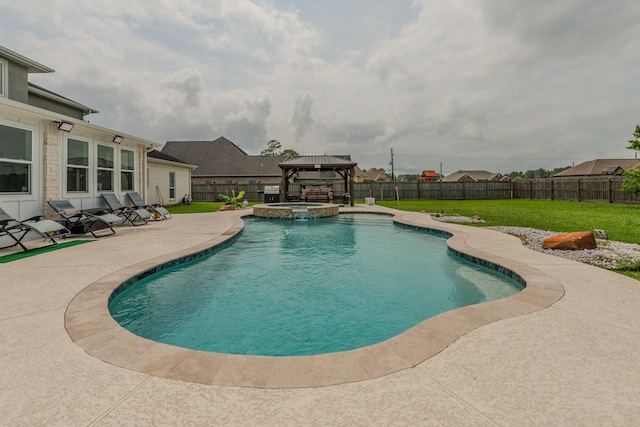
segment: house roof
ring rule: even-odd
[[[462,177],[466,175],[478,181],[487,181],[500,174],[491,172],[484,170],[459,170],[443,178],[442,177],[442,181],[458,181]]]
[[[54,70],[37,62],[26,57],[5,47],[0,45],[0,57],[4,57],[11,61],[21,65],[27,68],[28,73],[47,73],[54,72]]]
[[[615,174],[617,169],[628,170],[637,167],[640,163],[637,159],[597,159],[584,162],[558,173],[553,176],[556,177],[589,176],[611,175]]]
[[[198,167],[188,163],[167,154],[161,152],[157,150],[153,150],[147,153],[147,157],[151,159],[159,160],[164,162],[177,163],[194,169]]]
[[[437,177],[437,172],[436,174],[435,170],[423,170],[421,176],[426,176]]]
[[[193,177],[205,177],[256,176],[281,176],[281,171],[277,164],[289,156],[253,156],[249,155],[228,139],[222,136],[212,141],[168,141],[162,149],[162,153],[175,157],[198,167],[193,173]]]
[[[54,101],[71,107],[82,111],[84,115],[94,113],[98,113],[99,111],[93,109],[49,90],[35,84],[28,82],[28,92]]]
[[[280,167],[289,169],[294,168],[322,169],[341,168],[350,168],[354,167],[358,164],[352,161],[349,155],[341,156],[319,155],[313,155],[309,156],[298,156],[284,160],[279,165]]]

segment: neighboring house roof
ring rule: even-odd
[[[637,167],[640,163],[637,159],[598,159],[584,162],[556,174],[553,176],[559,178],[564,177],[587,176],[615,175],[621,170],[629,170]]]
[[[82,111],[84,115],[94,113],[98,113],[98,111],[65,97],[55,93],[49,90],[35,84],[28,82],[28,89],[29,93],[46,98]]]
[[[162,153],[173,156],[198,167],[192,174],[193,177],[271,176],[281,176],[281,171],[277,164],[289,156],[255,156],[249,155],[224,136],[212,141],[168,141],[162,149]]]
[[[437,172],[436,174],[435,170],[423,170],[421,176],[428,177],[437,177]]]
[[[172,163],[176,163],[196,170],[197,166],[189,164],[177,158],[161,152],[157,150],[153,150],[147,153],[147,157],[150,159],[158,160],[162,162]]]
[[[15,52],[3,46],[0,46],[0,56],[8,59],[27,68],[27,73],[49,73],[54,72],[54,70],[37,62]]]
[[[498,173],[495,173],[484,170],[459,170],[441,179],[444,182],[467,181],[495,181],[508,180],[509,178]]]
[[[370,168],[366,173],[366,179],[369,181],[379,182],[383,182],[390,181],[389,177],[383,172],[375,168]]]

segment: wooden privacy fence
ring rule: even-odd
[[[617,203],[638,203],[638,196],[634,193],[628,193],[621,191],[623,177],[613,176],[603,177],[539,179],[535,180],[523,180],[506,182],[375,182],[355,183],[355,194],[350,196],[356,200],[363,200],[369,196],[379,200],[393,200],[397,197],[401,200],[466,200],[489,199],[537,199],[583,201]],[[191,197],[195,201],[220,201],[219,194],[231,196],[245,190],[245,199],[251,202],[264,201],[264,185],[280,185],[276,183],[262,184],[193,184]],[[345,191],[343,182],[333,184],[335,199],[340,200]],[[291,195],[298,196],[300,192],[300,184],[290,184],[289,191]]]

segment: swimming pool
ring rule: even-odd
[[[350,350],[384,341],[437,314],[459,307],[509,296],[522,289],[517,282],[448,255],[445,238],[394,224],[388,216],[341,214],[340,216],[303,222],[246,218],[245,230],[234,243],[210,256],[162,271],[141,280],[116,296],[109,305],[112,316],[124,327],[141,336],[165,343],[193,349],[235,354],[264,355],[308,355]]]

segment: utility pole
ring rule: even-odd
[[[395,183],[394,166],[394,157],[393,148],[391,148],[391,163],[390,161],[391,169],[392,181],[394,181]]]

